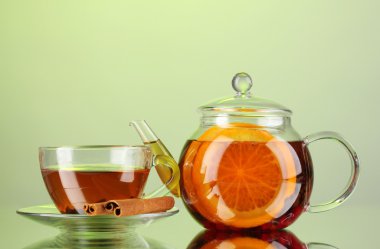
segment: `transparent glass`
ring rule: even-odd
[[[181,196],[187,208],[194,218],[206,228],[222,230],[227,229],[241,230],[251,228],[263,230],[271,230],[284,228],[290,225],[304,212],[323,212],[339,206],[351,195],[356,185],[359,174],[359,159],[351,144],[336,132],[320,132],[302,138],[291,124],[291,111],[284,107],[271,101],[253,97],[250,91],[252,86],[251,78],[244,73],[239,73],[234,77],[232,85],[236,92],[234,97],[215,101],[199,108],[202,115],[200,125],[193,135],[187,141],[182,151],[179,164],[181,173],[180,185],[181,189]],[[345,148],[351,160],[350,168],[351,175],[346,186],[336,198],[323,204],[310,204],[310,198],[313,187],[313,169],[312,158],[308,148],[310,144],[321,139],[327,139],[338,142]]]
[[[39,151],[40,167],[44,182],[49,193],[56,206],[61,213],[72,214],[84,214],[83,208],[84,204],[131,198],[148,198],[161,196],[169,192],[164,184],[151,194],[144,194],[144,188],[148,178],[151,167],[159,163],[163,167],[169,167],[171,174],[169,178],[167,184],[177,184],[172,181],[178,181],[178,172],[177,168],[173,168],[169,157],[165,156],[154,156],[148,146],[81,146],[75,147],[68,146],[64,147],[42,147]]]

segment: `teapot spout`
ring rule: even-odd
[[[172,167],[177,169],[179,168],[177,162],[173,158],[170,152],[156,135],[146,122],[145,120],[135,120],[130,122],[130,125],[134,127],[141,138],[145,145],[149,147],[153,154],[156,158],[160,156],[162,157],[166,157],[168,161],[170,161]],[[178,182],[173,182],[169,183],[173,172],[168,168],[159,164],[154,166],[155,167],[160,178],[163,183],[167,186],[168,190],[170,190],[172,194],[178,197],[180,196],[180,190]]]
[[[153,131],[146,122],[145,120],[134,120],[130,122],[130,126],[132,126],[134,127],[144,143],[145,144],[154,142],[158,140],[158,138]]]

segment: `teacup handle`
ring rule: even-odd
[[[351,194],[355,187],[358,179],[359,173],[359,160],[357,155],[351,144],[346,140],[339,134],[335,132],[325,131],[309,135],[309,136],[305,137],[304,141],[307,147],[311,143],[319,140],[326,139],[331,139],[336,141],[343,145],[348,153],[350,157],[351,161],[351,175],[348,183],[342,193],[335,199],[326,203],[315,205],[310,205],[307,211],[313,213],[315,213],[327,211],[336,207],[343,203]]]
[[[174,159],[169,156],[163,155],[156,155],[158,156],[154,156],[153,162],[153,166],[158,166],[156,165],[165,166],[169,168],[171,172],[171,176],[169,180],[166,183],[156,190],[149,194],[144,195],[143,199],[144,198],[150,198],[163,196],[169,193],[172,189],[176,188],[179,183],[180,174],[179,173],[179,169],[177,164],[174,160]]]

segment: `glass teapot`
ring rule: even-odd
[[[252,79],[247,73],[237,73],[232,80],[232,87],[236,92],[235,96],[218,100],[200,107],[202,116],[200,126],[184,146],[179,163],[181,174],[180,182],[181,196],[187,208],[193,217],[206,228],[213,229],[247,229],[254,228],[264,230],[280,229],[289,226],[305,211],[315,213],[329,210],[343,203],[352,192],[358,179],[359,171],[359,161],[356,153],[348,141],[335,132],[320,132],[302,138],[291,125],[291,111],[277,103],[256,97],[251,95]],[[328,139],[339,142],[347,151],[351,159],[351,176],[347,185],[340,195],[335,199],[324,204],[312,205],[309,202],[313,184],[313,172],[312,161],[308,148],[309,144],[322,139]]]

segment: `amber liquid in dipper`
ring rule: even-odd
[[[84,165],[79,167],[64,169],[55,169],[53,166],[48,169],[42,169],[42,175],[48,191],[56,206],[61,213],[72,214],[84,214],[83,205],[86,203],[92,203],[123,199],[136,198],[141,197],[149,174],[149,169],[113,170],[104,170],[109,165],[101,166],[102,170],[98,170],[92,165]]]

